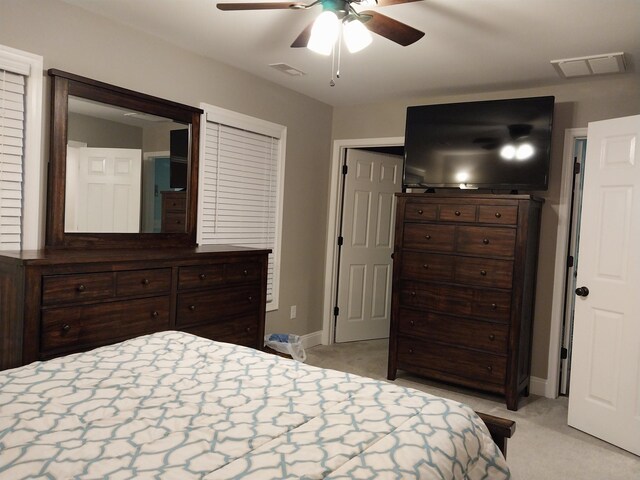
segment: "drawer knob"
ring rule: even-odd
[[[207,278],[207,275],[203,273],[199,275],[199,279],[203,281],[204,280]]]
[[[414,291],[413,291],[409,294],[413,297],[417,296],[416,295],[416,292]]]
[[[420,215],[421,215],[425,212],[421,209],[420,209],[416,212]]]
[[[487,274],[486,270],[481,270],[480,273],[482,276],[486,276]]]
[[[195,311],[196,307],[195,305],[189,305],[189,307],[188,307],[190,311]]]
[[[492,303],[491,305],[491,309],[494,310],[496,310],[498,306],[497,305],[496,303]]]
[[[69,324],[63,324],[61,328],[63,333],[66,333],[70,331],[71,327]]]
[[[493,334],[489,334],[488,338],[492,341],[495,340],[495,335]]]
[[[415,321],[413,320],[411,320],[410,323],[411,326],[415,326]]]
[[[253,297],[251,296],[248,297],[248,302],[251,303],[253,302]]]
[[[413,348],[410,348],[409,350],[409,354],[413,354],[414,352]]]
[[[156,311],[153,311],[151,314],[151,315],[153,318],[157,318],[159,315],[160,314]]]
[[[150,282],[149,279],[145,278],[146,279],[143,279],[141,283],[144,285],[149,285]]]
[[[457,210],[454,212],[455,216],[460,216],[461,214],[461,212]]]
[[[243,271],[243,275],[246,276],[248,275],[248,270],[246,269],[244,270]]]
[[[489,244],[489,240],[488,238],[484,238],[482,241],[482,243],[486,245]]]
[[[492,366],[487,366],[487,370],[488,372],[492,372]]]
[[[425,234],[425,239],[430,240],[431,238],[431,236],[427,234],[426,236]]]
[[[87,289],[86,288],[84,284],[81,284],[77,286],[76,289],[79,292],[83,292]]]
[[[248,333],[251,333],[251,327],[248,327],[244,330]]]
[[[501,218],[501,214],[500,212],[496,212],[495,215],[496,218]]]
[[[423,264],[423,268],[428,270],[429,268],[429,264]]]

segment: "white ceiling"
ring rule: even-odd
[[[288,47],[298,35],[321,11],[320,5],[308,10],[272,10],[224,12],[216,8],[217,0],[64,0],[70,3],[161,38],[173,44],[236,67],[273,82],[332,105],[345,105],[377,102],[399,97],[449,94],[524,87],[563,82],[549,62],[556,59],[624,51],[628,71],[635,72],[640,54],[640,0],[424,0],[413,3],[376,8],[383,14],[422,30],[427,34],[415,44],[403,47],[376,35],[370,47],[354,55],[343,49],[339,77],[334,87],[329,86],[332,72],[330,57],[323,57],[303,48],[293,49]],[[268,66],[274,63],[284,63],[305,72],[305,76],[291,77]]]

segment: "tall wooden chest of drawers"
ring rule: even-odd
[[[399,368],[435,379],[504,395],[509,409],[517,410],[519,397],[529,393],[531,343],[540,218],[542,200],[527,195],[439,194],[398,194],[394,255],[392,311],[388,372],[388,379],[394,380]]]
[[[205,246],[196,248],[152,249],[67,250],[4,252],[0,256],[0,370],[121,341],[137,336],[170,329],[180,330],[216,340],[259,348],[263,346],[266,297],[267,258],[270,251],[228,246]]]

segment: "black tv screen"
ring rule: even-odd
[[[182,189],[186,189],[187,184],[188,164],[189,140],[188,135],[189,129],[181,129],[170,131],[170,188]]]
[[[547,190],[548,181],[554,96],[539,97],[408,107],[406,121],[404,187],[409,188],[469,188],[513,190]]]

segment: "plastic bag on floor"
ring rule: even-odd
[[[265,346],[266,346],[276,351],[290,356],[297,361],[304,362],[306,359],[306,353],[302,344],[300,336],[292,334],[267,334],[265,337]]]

